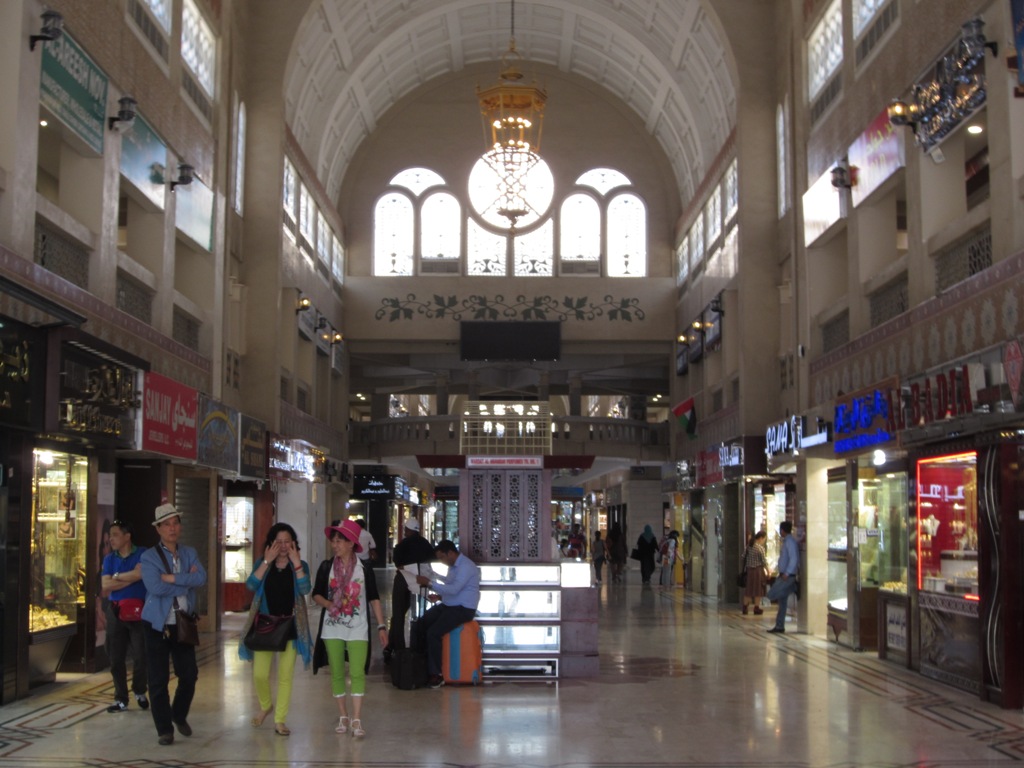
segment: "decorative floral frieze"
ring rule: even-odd
[[[444,296],[436,294],[429,298],[421,298],[411,292],[404,297],[383,297],[380,306],[375,313],[375,320],[393,322],[413,320],[419,318],[460,321],[464,320],[522,320],[595,321],[603,317],[612,322],[624,322],[643,321],[646,316],[638,298],[605,296],[600,300],[591,300],[588,296],[577,297],[565,296],[560,300],[550,295],[528,297],[522,294],[508,300],[501,294],[490,296],[474,294],[461,299],[454,295]]]

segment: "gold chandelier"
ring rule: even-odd
[[[498,83],[484,89],[477,87],[477,97],[480,104],[484,132],[485,150],[484,159],[497,175],[500,200],[498,213],[510,222],[513,229],[517,220],[529,212],[525,197],[525,178],[538,161],[544,109],[547,97],[546,91],[536,86],[522,83],[523,75],[519,66],[522,58],[516,50],[514,28],[515,21],[514,0],[511,1],[511,32],[508,50],[502,58]]]

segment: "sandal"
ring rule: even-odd
[[[335,729],[336,733],[342,734],[345,733],[349,730],[349,716],[340,716],[338,723]]]
[[[251,717],[251,723],[252,727],[256,728],[260,728],[265,719],[273,710],[272,708],[266,710],[261,712],[255,716]]]
[[[282,736],[288,736],[292,733],[285,723],[275,723],[275,734]]]
[[[360,719],[354,719],[351,721],[351,725],[352,733],[353,737],[358,738],[365,736],[365,730],[362,728]]]

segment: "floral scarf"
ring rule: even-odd
[[[353,554],[348,562],[343,562],[341,558],[336,556],[333,560],[331,577],[329,585],[332,603],[332,607],[328,610],[332,617],[337,618],[344,616],[350,617],[358,613],[360,602],[360,591],[359,584],[351,582],[354,570],[359,564],[358,558]]]

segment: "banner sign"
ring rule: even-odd
[[[147,371],[144,381],[142,449],[184,459],[195,460],[197,448],[197,422],[198,394],[196,390],[159,374]]]
[[[133,126],[130,130],[122,134],[121,165],[121,174],[126,179],[159,209],[163,210],[165,204],[167,147],[141,116],[136,116]]]
[[[108,85],[108,77],[65,32],[58,39],[43,44],[41,71],[40,102],[98,155],[103,153],[105,117]]]
[[[238,411],[201,393],[198,400],[197,452],[197,463],[234,473],[238,473],[239,455]]]
[[[855,207],[866,199],[894,173],[905,165],[904,144],[894,125],[890,122],[887,109],[881,111],[866,129],[848,149],[848,159],[851,176],[855,176],[856,180],[851,189],[852,202]]]
[[[267,436],[265,423],[252,417],[242,414],[240,418],[239,441],[239,474],[244,477],[262,479],[266,477],[267,454]]]

